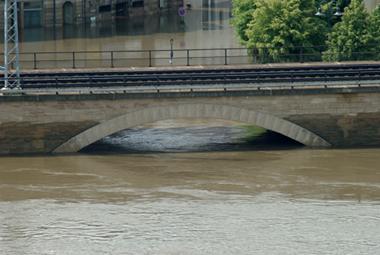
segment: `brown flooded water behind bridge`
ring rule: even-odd
[[[173,61],[172,65],[186,65],[189,56],[189,65],[210,64],[225,64],[224,48],[238,48],[242,47],[231,25],[231,6],[230,1],[218,0],[200,2],[194,1],[192,8],[187,11],[185,17],[180,17],[176,11],[128,18],[119,18],[78,25],[66,25],[62,27],[36,28],[25,28],[20,33],[21,65],[23,69],[44,68],[71,68],[112,67],[146,67],[150,65],[155,66],[169,66],[170,48],[174,50]],[[247,63],[247,58],[238,56],[246,55],[246,50],[228,50],[228,63]],[[221,50],[190,51],[187,57],[186,49],[212,49],[221,47]],[[75,51],[75,56],[71,53]]]

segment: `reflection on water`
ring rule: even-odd
[[[160,33],[187,33],[201,30],[205,31],[230,29],[230,10],[225,8],[223,9],[208,9],[204,10],[196,9],[188,11],[186,17],[181,17],[175,12],[165,12],[161,14],[155,14],[143,16],[138,16],[130,18],[116,18],[113,20],[108,20],[92,24],[92,23],[72,25],[65,25],[61,27],[38,27],[22,29],[20,39],[22,42],[43,41],[79,38],[100,38],[118,36],[131,36],[152,35]]]
[[[163,12],[160,14],[156,14],[132,17],[121,17],[110,20],[101,21],[78,25],[65,25],[62,27],[47,27],[27,28],[20,30],[21,52],[54,51],[113,50],[141,50],[168,49],[170,37],[175,39],[174,48],[214,48],[219,47],[224,48],[239,47],[239,43],[236,37],[230,23],[231,12],[230,1],[219,0],[205,5],[195,6],[186,12],[185,17],[180,17],[177,12]]]
[[[323,254],[327,251],[337,254],[376,254],[380,248],[379,240],[380,236],[379,223],[380,197],[379,150],[303,150],[237,152],[88,156],[1,158],[0,173],[0,247],[4,254],[240,254]]]
[[[177,12],[164,12],[159,15],[147,15],[139,17],[123,18],[118,18],[114,20],[106,20],[92,24],[76,25],[66,25],[62,27],[40,28],[25,28],[20,34],[20,63],[22,69],[71,68],[92,68],[129,67],[169,66],[169,60],[170,40],[173,39],[174,60],[172,65],[192,65],[225,64],[225,51],[192,51],[188,55],[184,49],[242,48],[230,23],[231,9],[228,1],[219,1],[211,1],[219,4],[211,4],[204,6],[196,6],[187,11],[186,17],[180,17]],[[249,61],[246,50],[239,50],[235,49],[228,52],[228,64],[244,64]],[[150,55],[143,50],[157,50]],[[73,57],[72,51],[83,53],[78,53]],[[111,51],[118,51],[111,57]],[[121,51],[134,51],[132,52],[119,52]]]

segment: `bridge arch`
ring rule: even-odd
[[[269,114],[235,106],[211,104],[199,104],[186,104],[162,106],[151,108],[145,108],[136,110],[103,122],[73,137],[69,140],[56,148],[52,153],[69,153],[76,152],[89,145],[105,137],[118,132],[122,130],[153,122],[171,119],[190,118],[200,118],[221,119],[241,122],[257,126],[279,133],[307,146],[316,147],[327,147],[332,146],[327,141],[310,131],[293,123],[278,117]]]

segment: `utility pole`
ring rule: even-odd
[[[19,52],[18,24],[18,11],[17,4],[18,0],[4,0],[4,67],[2,68],[4,72],[4,85],[1,90],[5,91],[14,92],[21,90],[20,77]]]

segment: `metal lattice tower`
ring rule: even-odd
[[[17,4],[18,0],[5,0],[4,3],[4,86],[2,90],[7,90],[14,89],[21,90],[20,81],[20,76],[19,55],[18,20],[18,15]]]

